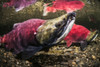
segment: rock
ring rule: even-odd
[[[8,61],[4,59],[3,61],[6,62]]]
[[[63,51],[64,53],[67,52],[72,52],[72,49],[64,49]]]
[[[8,53],[4,53],[4,56],[8,55],[6,54]]]
[[[76,62],[74,60],[72,63],[72,67],[76,67]]]
[[[96,56],[92,55],[92,59],[95,60],[96,58]]]
[[[86,58],[86,55],[85,54],[81,55]]]
[[[20,64],[18,61],[17,64]]]
[[[76,58],[76,62],[79,62],[80,60],[77,56]]]
[[[73,60],[72,65],[76,65],[76,61],[75,63]]]
[[[30,64],[26,65],[29,66],[30,66]]]
[[[79,64],[82,65],[84,64],[82,60]]]
[[[30,63],[28,62],[30,61],[26,61],[26,64]]]
[[[80,49],[79,51],[79,47],[76,47],[75,49],[75,53],[79,53]]]

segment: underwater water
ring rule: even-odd
[[[94,42],[89,44],[85,51],[80,51],[80,48],[77,46],[72,46],[69,48],[67,48],[65,44],[57,46],[55,46],[47,50],[43,51],[41,51],[35,54],[32,58],[28,60],[24,60],[16,59],[12,53],[10,52],[6,52],[4,48],[0,48],[0,66],[3,67],[35,67],[94,67],[99,67],[100,65],[100,34],[99,35],[96,39],[96,43]],[[66,13],[65,11],[59,11],[55,13],[49,13],[48,16],[42,16],[43,10],[43,5],[44,3],[48,3],[52,1],[53,0],[38,0],[35,4],[23,9],[24,10],[18,11],[20,12],[15,12],[14,8],[6,7],[8,8],[4,8],[3,9],[2,4],[4,0],[0,0],[0,36],[1,36],[7,33],[12,30],[13,24],[15,23],[22,22],[29,19],[34,18],[46,19],[50,19],[58,17]],[[100,32],[100,18],[99,20],[100,14],[100,2],[99,0],[95,1],[96,0],[91,0],[88,4],[86,0],[82,0],[84,1],[86,5],[85,6],[82,10],[78,11],[77,12],[76,18],[76,22],[74,23],[82,25],[89,29],[89,30],[94,29],[98,29]]]

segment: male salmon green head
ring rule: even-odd
[[[59,43],[59,42],[67,36],[71,29],[75,21],[75,13],[69,13],[71,14],[66,14],[54,19],[47,20],[46,22],[37,29],[37,33],[36,37],[37,39],[40,43],[41,44],[49,44],[50,45]]]

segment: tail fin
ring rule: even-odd
[[[98,35],[99,31],[97,30],[93,30],[95,31],[91,31],[90,35],[88,36],[86,40],[89,42],[94,41],[92,40],[96,40],[95,39]]]

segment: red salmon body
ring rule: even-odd
[[[28,6],[35,3],[37,0],[10,0],[10,2],[5,3],[4,2],[3,7],[8,7],[9,6],[10,7],[14,7],[16,11],[19,11]]]
[[[64,39],[67,43],[68,48],[70,46],[71,46],[72,43],[76,43],[81,41],[86,40],[87,37],[90,33],[90,31],[86,28],[83,26],[74,24],[70,32],[69,33]]]
[[[3,7],[8,7],[6,6],[12,7],[14,5],[15,1],[14,0],[10,0],[10,2],[7,2],[3,4]]]
[[[12,31],[4,35],[2,39],[2,43],[5,43],[5,47],[10,50],[13,50],[15,54],[17,54],[24,50],[28,45],[29,44],[36,44],[37,46],[37,40],[36,42],[35,36],[37,32],[37,28],[45,22],[45,20],[37,19],[31,19],[29,20],[22,22],[24,23],[19,23]]]
[[[58,10],[63,10],[67,12],[68,13],[70,13],[74,11],[79,10],[83,8],[85,4],[83,2],[76,0],[71,1],[67,0],[57,0],[52,2],[53,5],[52,6],[48,6],[48,4],[45,4],[44,7],[44,14],[49,12],[56,12]],[[44,15],[44,16],[45,16],[46,15]]]

